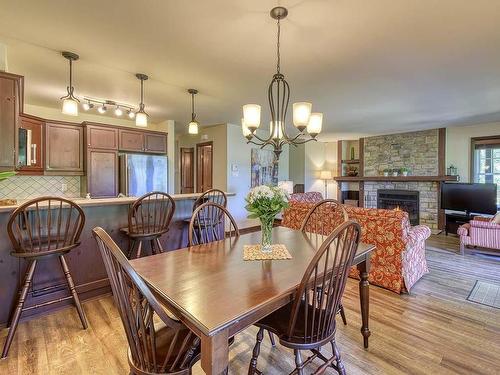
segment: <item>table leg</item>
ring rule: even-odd
[[[228,334],[227,330],[223,330],[212,336],[201,336],[201,366],[205,373],[209,375],[213,375],[226,374],[229,360],[229,355]]]
[[[361,333],[363,337],[364,348],[368,348],[368,339],[371,333],[369,329],[369,287],[368,276],[370,264],[370,260],[368,256],[365,260],[357,265],[357,268],[360,274],[359,291],[360,299],[360,303],[362,322]]]

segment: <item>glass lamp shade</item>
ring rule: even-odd
[[[65,98],[67,99],[63,99],[62,112],[64,114],[74,116],[78,116],[78,103],[75,99],[69,98]]]
[[[135,118],[135,122],[136,126],[141,127],[147,127],[148,123],[148,121],[147,114],[144,112],[137,112]]]
[[[293,121],[294,125],[299,131],[303,131],[307,126],[309,122],[310,116],[311,116],[312,104],[307,102],[299,102],[293,104]]]
[[[255,131],[260,125],[261,107],[260,105],[252,104],[248,104],[243,106],[243,114],[244,120],[246,125],[250,131]]]
[[[242,132],[245,138],[246,137],[247,139],[251,139],[253,135],[251,131],[248,128],[245,123],[244,119],[245,118],[241,119],[242,127]]]
[[[194,135],[198,134],[198,123],[195,121],[191,121],[188,126],[188,133]]]
[[[322,180],[331,180],[333,178],[332,173],[330,170],[322,170],[320,173],[320,177],[318,177]]]
[[[270,135],[272,135],[272,138],[275,139],[279,139],[283,138],[283,134],[282,125],[281,127],[282,122],[280,121],[277,122],[277,126],[273,127],[273,123],[271,120],[270,125]]]
[[[118,116],[122,116],[123,112],[123,110],[119,107],[118,106],[115,110],[115,115]]]
[[[307,126],[307,132],[313,137],[317,136],[321,131],[322,130],[322,126],[323,114],[321,113],[311,113],[311,114],[308,125]]]

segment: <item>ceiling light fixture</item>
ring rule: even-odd
[[[62,113],[68,115],[74,116],[78,116],[78,105],[79,101],[74,95],[74,88],[72,84],[72,65],[73,61],[79,60],[79,56],[77,54],[70,52],[64,51],[60,54],[69,61],[69,86],[67,86],[67,95],[60,98],[62,101]]]
[[[89,101],[91,100],[87,100],[87,102],[84,102],[82,105],[82,106],[85,111],[87,111],[93,108],[94,106],[94,104]]]
[[[194,101],[194,97],[198,92],[198,90],[194,89],[188,89],[188,93],[191,95],[192,103],[192,115],[191,120],[188,126],[188,133],[194,135],[198,134],[199,128],[199,124],[196,120],[195,106]]]
[[[140,102],[139,109],[136,113],[135,118],[136,126],[141,127],[147,127],[148,123],[148,115],[145,111],[144,108],[145,108],[144,101],[144,81],[148,79],[148,76],[144,74],[138,73],[137,72],[136,76],[141,82],[141,98]]]
[[[98,107],[98,109],[97,109],[100,114],[102,114],[106,113],[107,109],[107,108],[104,103],[103,105]]]
[[[119,107],[121,106],[118,106],[116,107],[114,112],[116,116],[122,116],[123,114],[123,110]]]
[[[130,109],[127,111],[128,118],[129,117],[131,119],[133,119],[135,116],[135,112]]]
[[[289,85],[280,70],[281,57],[280,54],[280,21],[288,16],[288,9],[279,6],[274,8],[270,12],[270,16],[277,21],[277,69],[268,88],[268,100],[270,108],[271,121],[270,124],[270,132],[268,137],[261,138],[256,132],[260,125],[261,110],[261,106],[256,104],[248,104],[243,106],[242,132],[247,139],[247,143],[252,143],[262,148],[268,145],[272,146],[278,159],[284,145],[289,144],[296,146],[316,139],[315,137],[321,132],[323,115],[320,113],[311,114],[312,104],[307,102],[299,102],[293,104],[293,123],[298,132],[296,136],[290,136],[285,132],[286,124],[286,115],[289,103],[290,93]],[[311,137],[306,139],[300,137],[304,135],[304,129]]]

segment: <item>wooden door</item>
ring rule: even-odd
[[[207,190],[212,189],[213,171],[213,142],[207,142],[205,143],[197,144],[197,192],[203,192]]]
[[[109,150],[89,149],[87,152],[87,191],[91,196],[93,198],[116,197],[118,194],[118,151]]]
[[[0,131],[1,137],[0,142],[0,170],[11,170],[15,168],[16,164],[17,125],[18,117],[18,107],[17,102],[19,99],[17,98],[18,92],[16,80],[12,78],[6,73],[2,73],[0,76]]]
[[[65,174],[82,175],[84,170],[83,151],[83,127],[67,123],[48,123],[46,125],[46,174],[56,174],[60,173]]]
[[[20,134],[18,138],[18,160],[17,169],[24,174],[29,174],[31,173],[36,174],[43,171],[44,164],[43,160],[44,154],[43,150],[44,146],[43,132],[44,122],[31,117],[19,116],[19,129],[23,129],[29,132],[30,136],[22,140]]]
[[[194,168],[195,164],[194,157],[194,148],[180,148],[180,157],[181,165],[180,169],[181,179],[181,193],[194,193]]]
[[[167,153],[167,136],[164,134],[148,133],[144,133],[145,151],[149,153],[154,153],[163,154]]]
[[[119,149],[123,151],[130,151],[143,152],[145,148],[144,145],[144,133],[136,131],[120,129],[119,132]]]
[[[111,127],[100,126],[94,125],[90,125],[86,124],[86,137],[87,147],[95,149],[118,150],[118,129]]]

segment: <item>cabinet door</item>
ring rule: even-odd
[[[87,147],[97,149],[118,150],[118,130],[114,128],[108,127],[104,127],[92,125],[86,125],[86,135]]]
[[[17,119],[18,113],[16,107],[16,81],[7,77],[0,76],[0,131],[1,137],[0,142],[0,170],[14,169],[16,164]]]
[[[118,195],[118,155],[117,151],[109,151],[89,149],[87,153],[87,191],[91,196],[92,198],[115,197]]]
[[[120,129],[119,132],[119,149],[125,151],[133,151],[144,152],[144,133],[136,131],[132,131]]]
[[[163,134],[146,133],[144,134],[145,140],[145,151],[149,153],[159,153],[163,154],[167,153],[167,136]]]
[[[19,125],[17,165],[18,170],[27,174],[30,172],[39,172],[43,171],[43,155],[44,157],[43,149],[44,145],[43,134],[43,129],[44,123],[38,120],[22,116],[19,116]]]
[[[46,123],[46,174],[53,174],[58,173],[83,175],[83,128],[77,125],[53,123]]]

